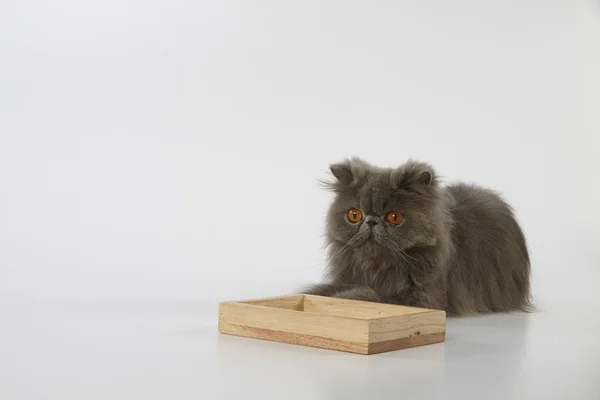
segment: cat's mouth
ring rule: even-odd
[[[360,246],[360,251],[363,256],[373,260],[390,257],[393,254],[390,248],[389,248],[384,244],[380,242],[372,235]]]
[[[355,242],[351,244],[354,247],[361,247],[366,246],[372,249],[378,249],[387,248],[385,239],[384,234],[377,229],[363,229],[355,236],[351,242]]]
[[[379,248],[387,248],[387,247],[383,238],[382,235],[378,234],[375,232],[371,231],[368,237],[365,241],[364,244],[368,244]]]
[[[366,243],[378,244],[381,245],[382,243],[374,236],[376,235],[371,234],[367,240],[366,239]]]
[[[385,238],[383,232],[379,229],[375,228],[370,231],[370,235],[369,240],[373,240],[375,242],[385,247]]]

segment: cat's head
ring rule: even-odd
[[[328,212],[326,233],[329,244],[348,245],[358,251],[364,251],[366,255],[375,255],[383,249],[387,249],[390,254],[395,255],[410,248],[432,246],[437,243],[438,237],[440,216],[438,179],[432,167],[425,163],[409,161],[395,169],[389,168],[385,169],[371,165],[360,159],[354,158],[340,163],[333,164],[329,167],[336,180],[328,185],[335,192],[335,198]]]

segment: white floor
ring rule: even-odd
[[[364,356],[220,335],[217,331],[217,313],[214,304],[190,303],[76,302],[25,303],[7,299],[1,305],[2,325],[0,348],[0,399],[29,399],[235,399],[484,399],[600,399],[600,322],[594,309],[553,310],[529,315],[501,315],[449,320],[446,343],[378,355]]]

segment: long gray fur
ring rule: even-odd
[[[328,282],[308,287],[303,293],[351,299],[409,305],[446,310],[449,314],[460,315],[517,310],[527,311],[530,307],[530,264],[526,241],[510,206],[495,192],[473,185],[461,184],[441,185],[432,167],[425,163],[410,161],[395,169],[378,168],[356,157],[329,167],[336,180],[327,186],[336,194],[327,216],[326,237],[328,248]],[[398,211],[405,217],[400,225],[393,225],[384,220],[388,211]],[[365,217],[358,223],[349,222],[346,213],[351,208],[360,209]],[[363,223],[366,217],[378,220],[375,224]]]

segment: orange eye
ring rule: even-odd
[[[390,223],[394,225],[398,225],[399,224],[403,221],[404,217],[400,213],[393,211],[391,212],[389,212],[386,216],[386,220]]]
[[[356,223],[362,220],[363,215],[361,211],[353,208],[353,209],[348,210],[347,215],[349,221],[353,223]]]

